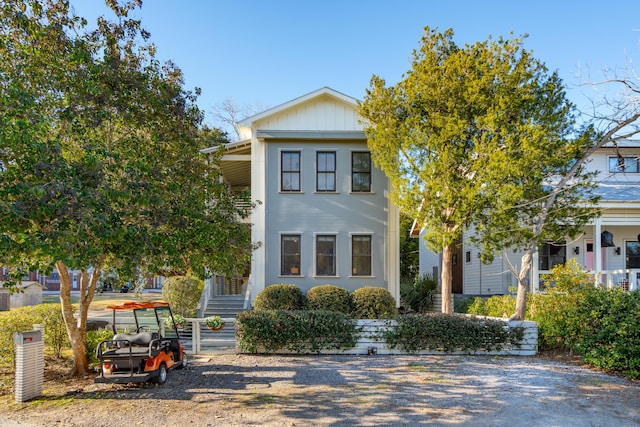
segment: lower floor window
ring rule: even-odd
[[[336,276],[336,236],[332,235],[320,235],[316,237],[316,276]]]
[[[371,246],[372,239],[370,235],[352,235],[352,276],[371,276]]]
[[[300,275],[300,235],[281,235],[281,275]]]
[[[636,241],[625,241],[626,265],[626,269],[635,269],[640,268],[640,242]]]

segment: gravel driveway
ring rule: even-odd
[[[554,426],[640,426],[640,384],[571,365],[530,357],[442,356],[256,356],[227,354],[193,357],[189,369],[170,372],[168,382],[161,386],[129,386],[94,384],[89,380],[66,390],[59,390],[34,403],[7,405],[0,409],[0,426],[121,426],[125,425],[202,426],[389,426],[405,425]]]

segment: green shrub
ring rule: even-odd
[[[283,350],[299,353],[314,353],[324,349],[354,348],[356,341],[356,322],[346,314],[333,311],[294,311],[272,310],[244,311],[238,315],[236,323],[236,331],[237,345],[241,352],[255,353],[259,351],[272,352]]]
[[[574,348],[581,354],[584,361],[598,368],[615,371],[620,371],[631,378],[640,379],[640,291],[624,292],[618,289],[592,289],[583,293],[583,297],[575,317],[581,320],[581,326],[576,337]]]
[[[86,342],[86,348],[87,356],[89,360],[90,366],[95,367],[99,366],[99,361],[96,357],[96,350],[98,345],[101,341],[108,340],[114,337],[113,331],[105,329],[101,330],[87,331]]]
[[[375,319],[392,318],[397,315],[396,302],[392,295],[385,288],[371,287],[364,287],[358,289],[351,294],[353,307],[352,314],[355,318],[364,319]]]
[[[311,288],[306,294],[307,304],[308,308],[312,310],[336,311],[348,314],[351,310],[351,298],[349,292],[345,289],[332,285],[322,285]]]
[[[195,317],[197,313],[197,308],[200,297],[204,288],[204,282],[197,278],[190,276],[176,276],[167,278],[164,282],[162,290],[162,295],[171,306],[172,313],[187,317]]]
[[[467,307],[466,313],[481,316],[486,316],[502,318],[509,318],[514,312],[515,314],[516,301],[514,297],[509,295],[505,295],[501,296],[492,296],[488,298],[484,297],[475,297]]]
[[[255,310],[302,310],[305,306],[305,298],[301,290],[296,285],[290,284],[274,284],[269,286],[268,286],[257,295],[254,304]]]
[[[55,356],[59,357],[65,348],[70,348],[68,337],[62,315],[60,304],[43,304],[35,306],[27,306],[0,313],[0,358],[7,362],[13,362],[15,354],[14,332],[24,332],[33,330],[33,324],[43,324],[45,329],[44,336],[44,345]]]
[[[449,352],[457,351],[470,352],[481,350],[493,351],[502,349],[510,345],[518,346],[523,337],[523,328],[505,328],[504,322],[499,321],[479,319],[474,317],[456,316],[432,313],[428,314],[400,316],[398,320],[398,326],[385,332],[384,337],[390,348],[400,347],[406,351],[413,352],[424,350],[437,350]]]
[[[400,292],[401,290],[401,301],[404,306],[408,307],[417,312],[426,312],[432,307],[433,303],[432,299],[437,290],[438,281],[431,274],[426,274],[416,278],[412,281],[401,283]]]

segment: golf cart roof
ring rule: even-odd
[[[111,310],[127,310],[142,309],[146,309],[162,307],[168,307],[170,303],[161,301],[145,302],[136,302],[132,301],[130,302],[126,302],[119,305],[111,305],[106,307],[106,309]]]

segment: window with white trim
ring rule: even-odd
[[[319,192],[336,192],[336,151],[320,151],[316,153],[316,190]]]
[[[352,276],[372,276],[372,235],[352,235]]]
[[[546,243],[539,248],[539,270],[550,270],[558,265],[562,265],[566,263],[566,246],[565,242],[561,242],[557,243]]]
[[[281,151],[281,191],[286,192],[297,192],[301,191],[301,176],[300,161],[301,155],[300,151]]]
[[[281,270],[280,274],[283,276],[300,276],[300,260],[301,236],[297,234],[286,234],[281,236]]]
[[[352,152],[352,169],[351,192],[371,192],[371,157],[369,152]]]
[[[620,156],[613,157],[609,157],[609,173],[640,173],[639,161],[638,157]]]
[[[336,276],[336,235],[317,235],[316,238],[316,276]]]

